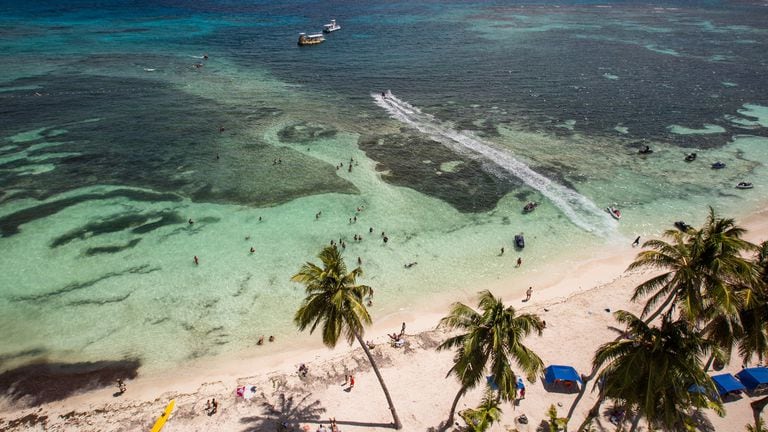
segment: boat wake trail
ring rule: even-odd
[[[527,185],[541,193],[563,212],[573,224],[589,232],[607,237],[615,231],[617,225],[606,212],[599,208],[588,198],[569,188],[563,186],[536,172],[522,162],[516,159],[507,151],[500,149],[467,131],[460,131],[409,104],[388,92],[386,96],[381,94],[372,94],[376,104],[385,109],[391,117],[418,130],[456,152],[482,158],[499,167],[503,173],[517,177]]]

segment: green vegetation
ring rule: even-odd
[[[370,315],[364,303],[365,297],[371,294],[372,290],[369,286],[356,284],[357,278],[363,275],[360,266],[347,273],[347,268],[336,246],[329,246],[324,248],[318,256],[323,264],[322,268],[308,262],[303,265],[297,274],[292,277],[292,281],[302,283],[306,288],[306,297],[295,314],[294,321],[298,328],[303,331],[309,326],[311,334],[320,325],[323,343],[330,348],[335,347],[342,334],[350,345],[357,340],[363,349],[378,379],[386,398],[393,417],[394,427],[401,430],[402,426],[385,383],[367,345],[363,342],[364,327],[372,322]]]
[[[455,411],[459,400],[469,389],[473,388],[484,380],[487,369],[493,377],[494,382],[498,387],[497,400],[512,401],[516,395],[516,378],[510,361],[514,360],[531,382],[543,371],[543,362],[537,355],[523,344],[523,338],[534,332],[541,336],[544,325],[540,318],[533,314],[523,314],[517,315],[513,307],[505,307],[501,300],[488,291],[479,292],[479,306],[481,313],[461,303],[454,303],[449,314],[441,320],[439,325],[448,329],[460,330],[464,333],[449,338],[438,346],[438,350],[455,349],[454,364],[447,374],[456,376],[460,383],[460,388],[453,402],[446,426],[453,425]]]

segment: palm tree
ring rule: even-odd
[[[755,425],[746,425],[746,428],[747,432],[767,432],[765,428],[764,422],[760,418],[756,418],[755,421]]]
[[[328,246],[323,249],[318,256],[323,264],[322,268],[310,262],[305,263],[291,280],[305,285],[307,295],[294,317],[295,324],[302,331],[309,327],[311,334],[320,325],[323,343],[330,348],[335,347],[342,333],[350,345],[357,340],[363,349],[380,383],[392,414],[395,429],[401,429],[402,425],[397,414],[390,395],[375,361],[362,337],[365,325],[370,325],[372,321],[363,299],[373,291],[369,286],[356,284],[357,278],[362,276],[362,270],[359,266],[347,274],[347,268],[336,246]]]
[[[642,283],[636,288],[631,300],[636,301],[649,295],[641,316],[650,322],[662,313],[671,313],[672,307],[679,306],[682,316],[694,323],[708,320],[719,314],[734,315],[743,304],[744,296],[736,295],[735,290],[740,287],[751,287],[757,281],[758,273],[756,266],[748,259],[743,257],[743,253],[755,250],[756,246],[741,238],[746,231],[735,224],[733,219],[718,218],[712,207],[703,228],[699,230],[691,229],[684,233],[673,230],[665,231],[664,237],[672,239],[670,243],[663,240],[650,240],[642,246],[651,248],[640,253],[628,269],[650,268],[667,270],[665,272]]]
[[[453,304],[449,315],[441,319],[439,326],[454,330],[460,330],[464,333],[449,338],[436,348],[442,350],[455,348],[454,364],[448,372],[447,376],[453,374],[459,379],[461,386],[452,404],[446,427],[453,424],[456,407],[460,398],[483,380],[486,367],[490,372],[498,388],[498,399],[508,401],[516,397],[516,378],[509,361],[513,359],[523,371],[528,379],[533,382],[543,369],[543,362],[535,353],[523,344],[523,339],[534,331],[541,336],[544,325],[540,318],[533,314],[523,314],[517,315],[513,307],[505,307],[502,301],[487,290],[479,293],[479,306],[482,314],[459,302]]]
[[[687,421],[687,411],[692,407],[696,408],[709,407],[722,414],[722,404],[719,399],[710,400],[707,395],[717,395],[715,385],[700,365],[702,358],[710,348],[708,342],[685,320],[672,321],[668,314],[664,314],[660,327],[653,327],[629,312],[620,310],[613,314],[618,322],[625,325],[627,329],[625,337],[602,345],[595,354],[592,365],[596,370],[602,368],[596,379],[601,386],[600,397],[617,400],[630,411],[638,412],[632,426],[635,430],[640,416],[644,416],[649,426],[658,426],[665,430],[682,430]],[[700,392],[688,391],[694,385]],[[591,416],[581,427],[592,421]]]
[[[467,425],[467,430],[471,432],[484,432],[500,419],[502,412],[499,406],[499,399],[493,394],[493,390],[488,386],[481,403],[477,408],[465,410],[461,415]]]

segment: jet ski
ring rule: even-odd
[[[521,233],[514,236],[515,247],[518,249],[523,249],[525,246],[525,242],[524,238],[523,233]]]
[[[722,162],[718,161],[719,162],[716,162],[711,165],[712,169],[722,169],[726,167],[726,164]]]

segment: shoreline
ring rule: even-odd
[[[10,403],[7,397],[0,403],[0,427],[15,431],[13,420],[23,429],[35,424],[42,425],[42,415],[49,430],[131,430],[147,428],[169,399],[176,398],[177,408],[165,430],[233,430],[247,417],[260,424],[254,430],[272,430],[274,419],[268,414],[255,415],[264,407],[288,396],[315,399],[323,406],[323,415],[296,414],[313,429],[329,417],[336,417],[342,430],[387,430],[386,424],[391,421],[380,389],[359,347],[341,344],[334,350],[323,348],[318,341],[318,346],[251,357],[245,356],[227,361],[202,361],[173,372],[173,377],[162,374],[142,376],[127,382],[129,391],[117,398],[114,383],[105,382],[102,387],[36,406],[21,408]],[[606,251],[603,255],[577,263],[574,268],[559,275],[544,275],[539,282],[550,278],[550,285],[538,285],[530,302],[523,303],[522,287],[504,288],[504,281],[485,287],[521,312],[537,313],[549,324],[543,336],[526,338],[526,344],[540,355],[546,364],[567,363],[583,373],[588,371],[594,349],[609,337],[613,311],[624,308],[637,314],[643,305],[628,302],[631,290],[652,272],[625,272],[626,268],[640,249],[627,247],[620,252]],[[445,416],[458,385],[453,377],[444,379],[453,355],[449,352],[437,353],[434,349],[447,333],[435,329],[438,320],[447,313],[447,308],[439,303],[415,317],[412,311],[387,315],[376,321],[366,334],[366,340],[373,340],[376,345],[374,352],[406,430],[424,429],[438,424]],[[549,403],[558,403],[561,417],[572,404],[575,393],[548,393],[538,381],[528,386],[527,398],[518,405],[503,404],[504,415],[500,424],[515,425],[514,418],[524,411],[534,425],[543,415]],[[736,222],[748,229],[746,238],[754,242],[768,239],[767,207]],[[407,324],[407,345],[405,349],[390,347],[386,334],[398,328],[404,319]],[[234,397],[235,387],[246,384],[256,385],[261,393],[250,403]],[[592,404],[589,386],[573,415],[571,425],[577,425]],[[205,416],[203,407],[208,398],[217,398],[222,406],[221,413],[213,417]],[[358,383],[353,393],[340,391],[338,385],[347,373],[354,373]],[[482,393],[476,388],[462,398],[458,409],[475,406]],[[726,405],[727,412],[736,411],[749,421],[748,401],[741,401],[734,411],[735,402]],[[310,370],[309,379],[301,380],[295,372],[300,363],[306,363]],[[740,362],[727,366],[726,371],[735,372]],[[709,415],[715,425],[726,420]],[[475,307],[475,299],[460,299],[466,303]],[[365,414],[354,406],[366,406]]]

